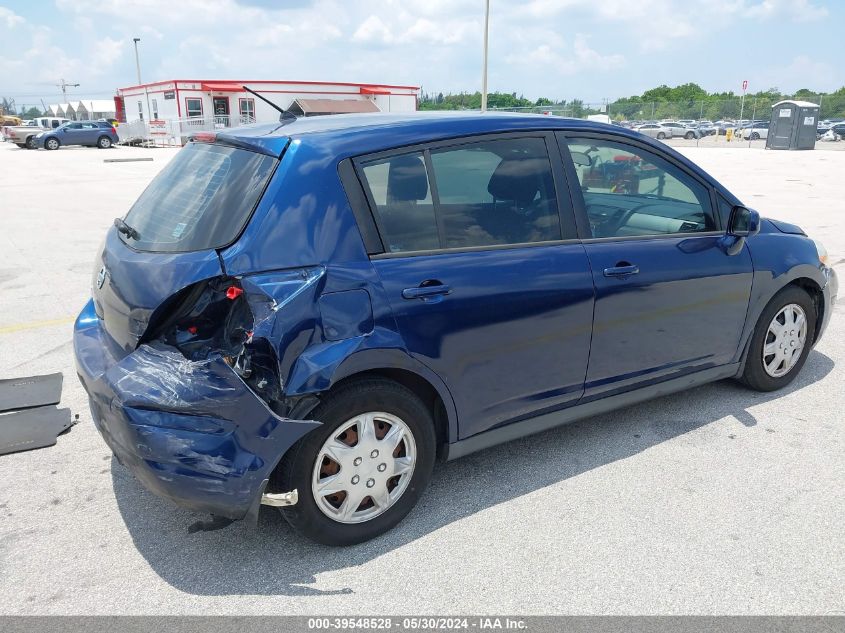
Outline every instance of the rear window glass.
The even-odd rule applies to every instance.
[[[210,144],[191,143],[178,153],[145,190],[126,216],[125,221],[137,234],[131,238],[121,234],[122,238],[135,249],[151,251],[180,252],[202,250],[225,246],[234,240],[247,222],[278,161],[273,157],[245,150]]]

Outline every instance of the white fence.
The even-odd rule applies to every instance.
[[[232,127],[252,124],[256,122],[254,117],[246,116],[212,115],[214,116],[193,117],[177,119],[147,121],[137,120],[119,124],[117,131],[121,143],[138,143],[169,146],[184,144],[191,135],[197,132],[208,131],[217,131]]]

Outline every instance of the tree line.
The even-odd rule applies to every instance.
[[[817,92],[805,88],[789,95],[775,88],[746,93],[743,104],[742,95],[732,92],[708,92],[695,83],[688,83],[673,87],[662,85],[639,94],[601,103],[588,103],[580,99],[558,100],[542,97],[533,101],[515,93],[494,92],[488,94],[488,109],[544,111],[580,118],[590,114],[605,113],[615,120],[623,120],[680,118],[717,120],[738,118],[742,112],[743,118],[768,118],[770,109],[773,104],[784,99],[804,100],[819,104],[822,118],[845,118],[845,86],[831,93]],[[423,92],[419,101],[419,110],[478,110],[481,104],[481,92],[442,93],[432,94]]]

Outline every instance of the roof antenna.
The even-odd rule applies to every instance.
[[[242,85],[243,89],[259,98],[281,113],[278,121],[283,125],[290,123],[297,120],[297,117],[292,112],[283,109],[271,101],[245,85]]]

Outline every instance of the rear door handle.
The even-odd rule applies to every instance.
[[[614,277],[623,278],[640,273],[637,265],[619,265],[621,266],[612,267],[604,269],[603,273],[605,277]]]
[[[451,290],[450,286],[443,284],[439,285],[430,285],[411,288],[407,288],[402,291],[402,297],[405,299],[421,299],[425,300],[427,298],[451,294]]]

